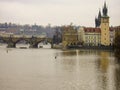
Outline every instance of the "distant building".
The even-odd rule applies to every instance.
[[[101,44],[101,29],[99,28],[87,27],[83,27],[79,29],[78,32],[78,40],[83,42],[83,45],[86,46],[100,46]],[[116,28],[112,27],[110,27],[109,31],[110,29],[109,33],[110,31],[110,46],[112,46],[114,42]]]
[[[82,42],[82,45],[87,46],[108,46],[113,45],[115,33],[113,29],[109,27],[109,16],[107,14],[108,10],[106,5],[106,1],[104,4],[103,10],[102,8],[103,15],[101,15],[101,11],[99,9],[99,13],[98,16],[95,20],[95,28],[91,27],[81,27],[77,30],[76,30],[71,26],[67,27],[66,26],[64,31],[63,34],[63,44],[64,46],[75,45],[81,45]]]
[[[67,26],[63,27],[62,39],[62,43],[63,47],[71,46],[78,45],[78,35],[77,30],[72,27],[74,26],[69,25],[71,26]]]
[[[114,35],[113,44],[115,43],[115,39],[119,34],[120,36],[120,26],[116,26],[111,29],[114,31]]]
[[[101,11],[99,10],[98,18],[95,18],[95,26],[96,28],[100,28],[101,32],[101,41],[100,39],[101,43],[99,43],[103,46],[108,46],[113,44],[113,36],[114,34],[113,29],[112,31],[109,27],[109,16],[107,15],[108,13],[108,9],[106,5],[106,3],[105,1],[102,11],[103,15],[101,15]]]
[[[115,35],[115,31],[114,27],[111,27],[109,28],[110,32],[110,45],[111,47],[114,43]]]
[[[114,32],[115,30],[115,35],[120,34],[120,26],[115,26],[117,27],[113,27]]]
[[[115,34],[115,30],[113,29],[115,28],[109,27],[109,16],[107,14],[108,10],[106,5],[106,1],[104,4],[103,10],[102,8],[103,15],[101,15],[101,11],[99,10],[98,18],[97,16],[95,19],[95,28],[91,27],[87,27],[79,29],[78,34],[79,41],[80,40],[84,42],[84,44],[82,45],[89,46],[110,46],[110,45],[112,46],[114,42]]]
[[[112,28],[115,32],[114,40],[113,45],[114,43],[115,52],[119,58],[120,54],[119,56],[120,46],[120,26],[117,26]]]
[[[110,44],[110,36],[109,23],[109,16],[107,14],[108,10],[106,5],[106,1],[104,4],[103,10],[103,14],[101,18],[101,26],[100,24],[101,32],[101,45],[105,46],[109,46]]]
[[[100,28],[84,28],[84,45],[87,46],[99,46],[100,44],[100,38],[101,32]]]
[[[79,42],[84,43],[85,40],[84,35],[84,27],[79,27],[77,31],[78,31],[78,40]]]

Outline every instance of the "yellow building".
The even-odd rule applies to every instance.
[[[101,18],[101,22],[100,26],[101,30],[101,45],[105,46],[109,46],[110,44],[110,36],[109,23],[109,16],[107,14],[108,10],[106,4],[107,3],[104,3],[103,12],[103,16]]]
[[[63,27],[62,40],[62,44],[63,48],[70,46],[73,46],[78,44],[78,34],[76,28],[75,30],[73,26],[65,26],[67,27]]]

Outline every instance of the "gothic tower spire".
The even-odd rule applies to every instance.
[[[101,21],[101,12],[99,8],[98,19],[98,27],[100,27]]]
[[[98,19],[99,18],[95,17],[95,27],[98,27]]]
[[[108,8],[107,10],[106,2],[104,2],[103,11],[103,16],[107,16]]]
[[[100,27],[101,21],[101,10],[99,8],[99,12],[97,17],[95,17],[95,27]]]
[[[98,19],[101,19],[101,10],[99,9]]]

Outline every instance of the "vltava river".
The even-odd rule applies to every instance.
[[[53,49],[44,49],[46,48],[38,49],[18,49],[20,48],[12,49],[5,49],[7,48],[1,46],[0,49],[0,90],[120,90],[120,65],[116,61],[113,53],[108,51],[78,50],[67,50],[65,51]]]

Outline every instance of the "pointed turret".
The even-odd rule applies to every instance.
[[[95,19],[95,27],[98,27],[98,20],[96,16]]]
[[[98,19],[101,19],[101,10],[99,9]]]
[[[104,3],[103,12],[103,16],[107,16],[108,8],[107,10],[106,2]]]
[[[99,8],[98,19],[98,28],[100,26],[101,22],[101,12]]]

